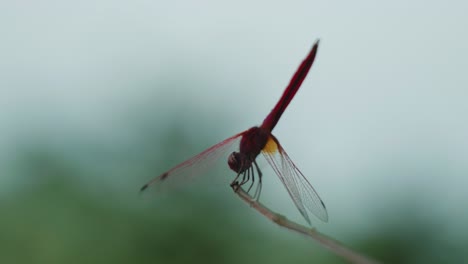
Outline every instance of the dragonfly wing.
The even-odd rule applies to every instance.
[[[310,219],[307,212],[310,212],[316,216],[324,222],[328,222],[328,214],[325,205],[315,190],[299,169],[296,166],[276,139],[272,136],[271,136],[266,146],[262,152],[269,163],[284,185],[297,208],[308,223],[310,224]]]
[[[177,178],[185,176],[194,176],[200,173],[203,169],[208,167],[210,163],[215,161],[233,145],[234,143],[239,141],[244,132],[241,132],[214,145],[195,156],[179,164],[167,171],[156,177],[141,187],[140,191],[143,191],[152,185],[162,182],[170,178]]]

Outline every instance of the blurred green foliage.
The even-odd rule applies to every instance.
[[[199,184],[189,190],[177,190],[163,198],[138,195],[138,188],[156,168],[153,162],[156,147],[149,133],[146,138],[135,144],[145,150],[136,155],[131,148],[125,151],[126,155],[108,153],[105,159],[102,154],[86,155],[88,160],[98,160],[122,174],[101,179],[99,175],[107,167],[98,162],[81,162],[68,152],[73,152],[73,147],[66,147],[59,151],[44,144],[22,148],[12,171],[22,183],[19,189],[0,200],[1,217],[0,222],[0,263],[229,263],[344,263],[341,259],[333,255],[313,241],[277,227],[240,202],[228,189],[204,187]],[[401,222],[379,226],[378,232],[365,234],[354,241],[344,241],[352,247],[379,260],[390,263],[418,263],[460,262],[464,254],[456,250],[449,254],[438,248],[437,231],[429,221],[423,221],[417,212]],[[182,133],[170,132],[182,130],[178,125],[168,130],[168,139],[160,146],[165,153],[164,163],[172,163],[172,158],[177,159],[179,149],[196,152],[197,144],[191,144]],[[101,169],[87,168],[100,165]],[[89,181],[90,176],[96,180]]]

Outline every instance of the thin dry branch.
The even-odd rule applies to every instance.
[[[344,259],[352,263],[367,264],[375,264],[380,262],[373,260],[350,249],[343,245],[339,242],[321,233],[314,229],[301,225],[286,218],[286,217],[271,210],[253,198],[241,188],[236,185],[232,186],[234,191],[239,197],[253,208],[278,225],[309,237],[313,239],[323,246]]]

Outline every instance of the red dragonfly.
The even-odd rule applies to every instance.
[[[308,73],[314,61],[317,52],[319,41],[317,41],[307,56],[302,62],[290,81],[279,101],[260,126],[255,126],[249,129],[239,133],[205,150],[199,154],[181,163],[160,175],[141,187],[141,191],[146,190],[151,185],[163,182],[167,179],[195,173],[196,169],[205,166],[207,162],[211,161],[220,155],[235,143],[240,141],[239,146],[239,150],[230,154],[228,158],[228,165],[237,175],[230,185],[236,190],[248,182],[251,182],[247,192],[249,192],[255,181],[255,175],[257,172],[259,181],[254,196],[258,199],[260,195],[262,180],[262,173],[256,161],[257,156],[262,153],[277,175],[287,190],[295,205],[307,222],[310,224],[308,212],[312,213],[324,222],[328,222],[328,216],[326,208],[322,200],[309,182],[293,162],[272,132],[282,114],[297,92]],[[242,180],[238,181],[241,176]]]

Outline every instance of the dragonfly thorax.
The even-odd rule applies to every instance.
[[[255,126],[246,131],[242,137],[239,147],[239,152],[245,156],[251,161],[255,160],[265,146],[271,134],[271,132],[263,128]]]

